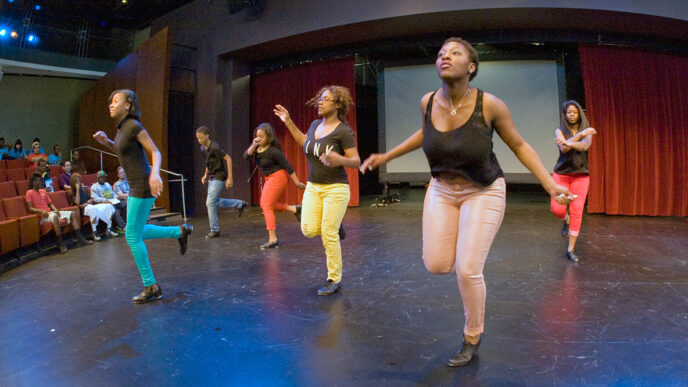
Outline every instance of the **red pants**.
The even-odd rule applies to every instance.
[[[263,211],[267,230],[276,230],[276,223],[274,211],[285,211],[287,206],[285,203],[278,203],[277,200],[282,195],[286,188],[288,181],[288,176],[285,170],[282,169],[266,177],[260,200],[260,206]]]
[[[554,181],[558,184],[569,189],[571,193],[578,196],[573,201],[568,204],[569,208],[569,235],[578,237],[582,221],[582,215],[588,191],[589,183],[589,174],[565,174],[561,175],[554,172],[553,177]],[[551,199],[551,212],[560,219],[566,218],[566,205],[559,204],[553,199]]]

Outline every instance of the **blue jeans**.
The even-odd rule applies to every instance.
[[[148,220],[151,208],[155,202],[155,198],[139,198],[130,196],[127,201],[127,216],[128,222],[125,237],[134,257],[135,262],[141,275],[144,286],[150,286],[156,283],[148,258],[148,253],[144,241],[148,239],[173,238],[178,239],[181,235],[181,230],[179,226],[162,226],[146,224]]]
[[[209,182],[206,204],[208,211],[209,222],[211,231],[219,232],[220,230],[218,219],[218,207],[223,208],[238,208],[242,206],[243,200],[219,198],[220,193],[224,187],[225,181],[222,180],[210,179]]]

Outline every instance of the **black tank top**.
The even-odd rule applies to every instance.
[[[483,91],[478,89],[478,93],[475,108],[469,120],[462,126],[447,132],[440,132],[433,126],[431,118],[432,106],[436,91],[432,94],[428,102],[425,115],[425,123],[423,129],[423,142],[422,146],[429,163],[432,176],[436,177],[444,172],[454,173],[483,186],[488,186],[503,174],[493,150],[493,144],[492,139],[493,129],[487,126],[484,118],[482,106],[483,98]]]
[[[559,157],[554,168],[554,172],[558,174],[589,174],[588,165],[588,158],[587,151],[576,151],[574,148],[565,153],[560,152]],[[573,137],[573,134],[565,127],[560,129],[567,140]]]

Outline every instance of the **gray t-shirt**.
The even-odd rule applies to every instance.
[[[334,167],[326,167],[319,159],[320,155],[330,152],[338,152],[341,156],[345,154],[344,150],[356,147],[356,140],[352,130],[346,123],[341,123],[328,135],[316,140],[315,137],[315,131],[322,120],[319,119],[312,122],[306,134],[306,140],[303,146],[303,150],[306,156],[309,167],[309,174],[308,181],[315,183],[323,184],[344,183],[348,184],[348,180],[344,166]]]

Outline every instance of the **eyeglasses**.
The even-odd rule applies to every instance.
[[[334,100],[334,99],[326,97],[321,97],[320,98],[319,97],[317,101],[318,103],[325,102],[333,102]]]

